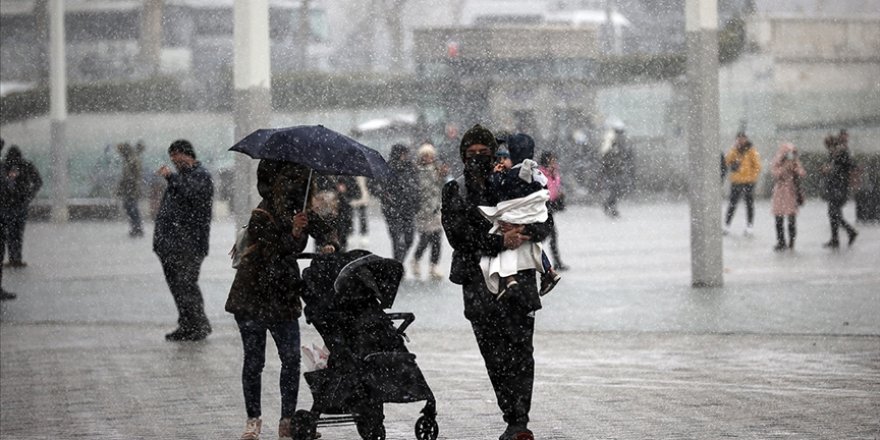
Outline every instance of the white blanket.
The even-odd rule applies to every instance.
[[[513,275],[521,270],[536,269],[543,273],[542,257],[542,249],[539,243],[527,242],[517,248],[503,251],[493,257],[482,257],[480,264],[487,287],[494,295],[499,292],[501,278]],[[489,233],[501,234],[499,222],[505,222],[518,225],[545,222],[548,218],[546,203],[549,199],[549,191],[541,190],[524,197],[502,202],[495,206],[480,206],[479,210],[487,219],[493,222],[493,227]]]

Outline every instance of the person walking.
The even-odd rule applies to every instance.
[[[829,162],[824,165],[821,170],[825,177],[825,196],[828,203],[828,213],[831,230],[831,238],[823,247],[834,249],[839,248],[838,230],[842,226],[848,234],[848,245],[852,245],[859,233],[843,218],[843,208],[848,198],[850,182],[850,176],[856,167],[850,155],[846,144],[841,143],[841,138],[829,136],[825,140],[825,145],[829,152]]]
[[[0,301],[11,300],[18,298],[16,294],[6,290],[2,287],[3,275],[3,265],[0,263]],[[6,210],[8,200],[7,187],[5,179],[0,182],[0,210]],[[6,233],[4,224],[6,223],[0,220],[0,248],[5,249],[5,241]],[[3,148],[5,145],[5,141],[0,137],[0,153],[2,153]],[[4,168],[5,162],[0,161],[0,173]]]
[[[440,216],[442,188],[446,179],[447,167],[436,160],[436,150],[433,145],[426,143],[419,148],[418,153],[417,165],[419,196],[419,205],[415,220],[416,228],[419,234],[419,240],[412,261],[411,272],[416,279],[421,277],[420,260],[427,248],[431,247],[430,258],[429,275],[432,280],[441,280],[443,275],[440,271],[438,265],[441,253],[441,241],[442,225]]]
[[[359,239],[356,247],[365,248],[369,245],[368,207],[370,203],[370,195],[366,177],[362,176],[356,176],[355,180],[360,196],[349,201],[353,210],[353,214],[357,219],[357,223],[359,235]]]
[[[6,188],[6,201],[0,214],[0,221],[4,222],[5,238],[4,255],[8,257],[7,265],[12,268],[20,268],[28,266],[22,256],[24,233],[28,215],[28,209],[31,202],[42,186],[43,181],[36,167],[30,162],[24,159],[18,146],[12,145],[6,154],[2,172],[3,184]]]
[[[392,146],[388,163],[393,175],[380,184],[382,212],[385,218],[392,244],[392,253],[395,260],[403,262],[414,240],[414,221],[415,215],[418,210],[418,186],[416,169],[409,157],[409,148],[401,144],[396,144]]]
[[[628,155],[626,137],[624,131],[624,127],[621,122],[617,122],[611,129],[607,131],[600,150],[603,185],[607,192],[607,196],[603,204],[604,213],[610,217],[615,218],[619,216],[619,211],[617,207],[617,202],[627,185]]]
[[[294,163],[261,159],[257,171],[257,188],[262,200],[252,212],[246,230],[249,245],[242,255],[224,309],[234,316],[241,336],[243,353],[242,384],[247,419],[241,440],[259,440],[262,426],[261,395],[261,376],[265,362],[267,332],[272,336],[281,362],[280,381],[281,405],[278,438],[290,438],[292,434],[291,419],[296,408],[300,377],[300,332],[298,319],[302,311],[301,296],[305,288],[296,257],[304,250],[310,235],[315,238],[321,252],[332,252],[339,248],[334,227],[323,221],[322,217],[302,211],[307,197],[309,169]]]
[[[498,301],[488,290],[480,266],[481,256],[495,255],[506,249],[516,249],[526,241],[539,242],[548,236],[552,226],[552,217],[546,222],[510,227],[501,235],[490,233],[493,224],[480,213],[478,205],[496,205],[498,197],[487,190],[487,180],[492,172],[494,155],[498,147],[496,139],[492,132],[477,124],[465,133],[460,142],[460,156],[465,174],[444,184],[442,195],[441,218],[446,237],[453,249],[449,281],[461,286],[464,299],[464,315],[470,322],[500,409],[507,426],[499,440],[530,440],[534,438],[528,426],[534,380],[533,336],[535,325],[535,312],[542,307],[534,268],[517,275],[519,282]]]
[[[122,199],[123,207],[129,219],[130,230],[129,231],[129,236],[134,237],[142,237],[144,233],[138,203],[141,196],[142,176],[141,172],[142,168],[142,162],[141,157],[145,147],[143,143],[138,142],[134,147],[127,143],[122,143],[117,145],[117,150],[122,159],[122,172],[117,191],[117,195]]]
[[[743,235],[753,236],[754,204],[754,187],[761,172],[761,160],[759,154],[748,139],[744,132],[739,132],[735,143],[725,156],[725,163],[731,171],[729,175],[731,184],[730,197],[723,230],[724,234],[729,234],[733,217],[740,198],[744,198],[747,212],[747,224]]]
[[[777,240],[777,244],[774,248],[775,251],[782,251],[786,249],[793,249],[797,232],[796,219],[800,205],[804,202],[800,180],[806,176],[806,172],[800,161],[797,148],[792,143],[783,143],[779,148],[773,160],[771,170],[774,182],[772,198],[772,212],[775,218],[775,224]],[[784,231],[784,222],[786,217],[788,221],[788,242],[786,243]]]
[[[557,156],[555,152],[547,150],[542,153],[539,158],[540,171],[544,174],[547,179],[547,188],[549,192],[550,198],[548,205],[548,211],[550,216],[554,216],[565,209],[565,194]],[[563,264],[560,255],[557,230],[555,223],[550,233],[549,241],[555,269],[561,271],[567,270],[569,267]]]
[[[211,327],[204,310],[204,302],[198,283],[201,265],[209,250],[209,239],[214,187],[210,173],[197,160],[192,143],[181,139],[173,142],[168,149],[168,154],[177,172],[173,171],[165,164],[156,172],[168,182],[162,198],[155,222],[153,248],[161,263],[165,278],[178,310],[178,328],[164,337],[170,341],[197,341],[205,339],[211,332]]]

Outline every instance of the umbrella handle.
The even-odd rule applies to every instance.
[[[306,209],[308,205],[310,197],[310,188],[312,179],[313,169],[310,169],[309,176],[307,183],[307,186],[305,194],[303,208],[302,207],[302,212],[306,212]]]

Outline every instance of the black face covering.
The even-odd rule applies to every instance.
[[[492,171],[492,157],[487,155],[477,155],[468,159],[465,163],[465,172],[474,177],[486,176]]]

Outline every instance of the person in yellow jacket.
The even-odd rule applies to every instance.
[[[725,164],[730,170],[729,178],[731,182],[730,198],[725,221],[724,234],[729,233],[733,216],[740,198],[745,198],[747,213],[747,225],[745,231],[745,236],[751,236],[753,232],[754,206],[754,187],[761,172],[761,161],[758,153],[743,132],[737,134],[736,142],[725,156]]]

